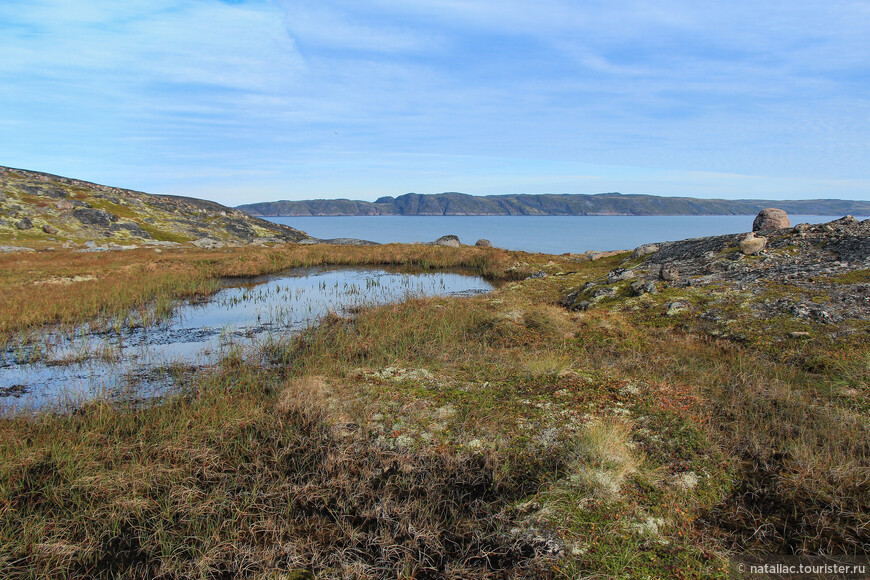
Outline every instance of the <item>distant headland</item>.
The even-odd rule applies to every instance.
[[[476,196],[455,192],[434,194],[409,193],[396,197],[382,197],[373,202],[344,199],[327,199],[263,202],[241,205],[236,208],[254,216],[406,216],[515,215],[519,216],[566,215],[576,216],[591,215],[751,215],[772,204],[792,214],[817,215],[870,215],[870,201],[830,199],[797,200],[705,199],[686,197],[668,197],[638,194],[622,194],[617,192],[594,194],[520,194]]]

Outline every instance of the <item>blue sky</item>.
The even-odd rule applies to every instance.
[[[343,197],[367,199],[410,192],[460,191],[473,194],[621,192],[732,198],[870,198],[870,2],[863,0],[790,1],[626,0],[355,0],[4,0],[0,5],[0,163],[151,192],[191,195],[230,204],[269,200]]]

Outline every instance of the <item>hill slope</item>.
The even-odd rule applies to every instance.
[[[293,242],[309,238],[304,232],[253,217],[243,212],[207,200],[167,195],[155,195],[42,173],[0,166],[0,244],[18,244],[37,245],[64,242],[71,244],[91,241],[115,243],[119,245],[193,242],[202,245],[236,245],[263,242]]]
[[[870,214],[870,202],[828,199],[787,201],[702,199],[682,197],[664,197],[649,195],[625,195],[618,193],[586,194],[539,194],[475,196],[454,192],[435,194],[421,194],[411,193],[396,197],[383,197],[373,202],[349,200],[345,199],[265,202],[241,205],[236,208],[256,216],[345,216],[370,215],[752,215],[764,208],[774,205],[790,213],[818,215]]]

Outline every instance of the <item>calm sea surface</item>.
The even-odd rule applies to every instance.
[[[472,245],[480,238],[489,239],[496,247],[533,252],[557,254],[566,252],[581,253],[590,250],[609,250],[632,249],[644,243],[679,240],[689,238],[751,231],[754,216],[355,216],[351,217],[272,217],[267,219],[299,229],[316,238],[357,238],[383,243],[397,242],[408,243],[433,241],[443,235],[456,234],[462,243]],[[828,222],[843,216],[820,216],[790,215],[791,224]],[[855,216],[862,220],[866,216]]]

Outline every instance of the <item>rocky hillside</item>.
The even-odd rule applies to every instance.
[[[14,246],[87,245],[89,249],[146,245],[165,245],[191,243],[203,247],[260,243],[294,242],[309,238],[304,232],[263,220],[213,202],[191,198],[150,194],[91,183],[43,173],[0,167],[0,245]]]
[[[461,193],[452,192],[429,195],[411,193],[396,197],[382,197],[374,202],[356,201],[347,199],[267,202],[243,205],[238,208],[252,215],[263,216],[446,215],[751,215],[772,204],[771,200],[730,200],[605,193],[594,195],[569,194],[471,196]],[[775,205],[791,213],[815,215],[870,215],[870,202],[823,199],[816,200],[778,201]]]
[[[850,215],[830,223],[759,230],[751,233],[724,235],[640,246],[618,267],[601,278],[574,289],[565,296],[564,304],[572,310],[590,310],[602,305],[618,303],[632,311],[647,311],[654,316],[695,316],[714,334],[744,338],[751,336],[773,343],[818,334],[868,334],[870,328],[870,220],[858,221]]]

